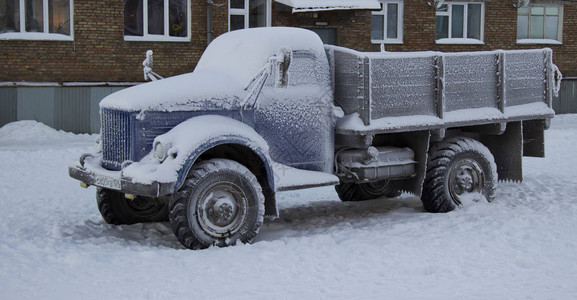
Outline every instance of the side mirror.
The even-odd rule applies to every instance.
[[[275,67],[275,73],[276,77],[275,82],[275,87],[287,87],[288,83],[288,73],[287,73],[291,60],[291,56],[292,50],[288,48],[283,47],[278,50],[275,59],[276,64]]]
[[[152,56],[154,51],[150,50],[149,49],[146,53],[146,59],[142,62],[144,75],[144,80],[146,81],[148,80],[155,81],[159,79],[164,79],[164,78],[156,73],[152,70],[153,60]]]

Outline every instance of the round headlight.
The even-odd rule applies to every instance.
[[[167,147],[160,142],[156,142],[154,145],[153,150],[154,156],[161,162],[163,162],[167,157]]]

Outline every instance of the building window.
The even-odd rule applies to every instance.
[[[124,0],[124,34],[125,40],[134,41],[190,41],[190,0]]]
[[[530,7],[518,8],[517,39],[517,43],[536,43],[557,44],[561,44],[562,28],[562,6],[560,5],[541,6],[537,5],[533,5]]]
[[[49,40],[73,40],[72,33],[72,0],[0,0],[0,39]]]
[[[373,43],[394,44],[398,44],[402,43],[403,29],[403,0],[380,0],[381,10],[372,12],[371,21],[371,40]]]
[[[437,8],[436,15],[436,39],[437,43],[445,43],[482,44],[484,31],[484,3],[470,2],[444,2],[446,3]]]
[[[271,26],[271,0],[229,0],[229,31],[246,28],[263,27]]]

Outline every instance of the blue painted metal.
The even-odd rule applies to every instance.
[[[334,128],[332,113],[333,94],[330,85],[330,73],[328,69],[328,63],[315,53],[304,51],[296,51],[292,53],[292,58],[288,72],[288,86],[284,88],[275,87],[272,80],[267,81],[262,89],[254,111],[254,128],[269,144],[271,157],[275,162],[301,169],[316,171],[332,172],[334,157],[334,140],[333,136]]]
[[[228,111],[202,110],[200,111],[186,111],[164,112],[148,111],[141,113],[132,113],[134,125],[133,131],[134,133],[132,140],[134,151],[131,161],[139,161],[151,151],[153,142],[155,137],[165,133],[177,125],[193,117],[203,115],[220,115],[241,121],[241,115],[239,110]]]
[[[134,122],[135,118],[134,115],[128,112],[109,110],[102,110],[101,115],[102,121],[102,128],[101,139],[103,146],[103,167],[113,170],[120,170],[121,164],[125,161],[134,161]]]

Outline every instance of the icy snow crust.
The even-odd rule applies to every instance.
[[[376,0],[278,0],[276,1],[283,4],[293,8],[292,11],[293,13],[304,12],[313,12],[319,11],[340,10],[363,9],[381,9],[379,2]]]
[[[238,97],[246,94],[243,84],[235,78],[231,77],[231,73],[219,73],[207,71],[208,72],[198,72],[188,73],[161,80],[151,82],[124,89],[114,93],[104,98],[100,103],[100,108],[112,109],[132,112],[133,111],[180,111],[189,110],[200,107],[212,107],[224,109],[228,109],[240,101]]]
[[[0,128],[0,148],[6,150],[14,148],[19,149],[26,148],[23,146],[27,145],[29,150],[35,150],[42,147],[61,148],[65,148],[71,145],[82,145],[87,142],[94,142],[95,137],[87,134],[77,135],[72,133],[56,130],[39,122],[31,120],[26,120],[7,124]]]
[[[258,75],[261,70],[272,56],[282,47],[294,50],[310,50],[319,53],[324,53],[322,42],[314,32],[303,29],[293,28],[273,27],[234,31],[221,35],[208,46],[193,72],[125,89],[110,95],[101,101],[100,106],[102,108],[130,111],[150,110],[155,111],[179,111],[190,110],[206,104],[227,109],[238,103],[246,97],[248,93],[246,89],[253,78]]]
[[[545,132],[547,158],[523,158],[524,183],[499,182],[495,199],[491,204],[479,203],[445,214],[424,213],[420,200],[407,194],[398,198],[349,203],[340,202],[332,187],[277,193],[280,219],[265,222],[253,244],[196,251],[185,250],[174,236],[168,223],[142,224],[117,226],[105,224],[96,207],[95,188],[83,189],[67,174],[66,165],[92,149],[95,136],[77,135],[55,131],[43,125],[31,131],[26,123],[19,122],[0,127],[0,200],[0,287],[2,299],[192,299],[240,299],[534,299],[573,299],[577,292],[575,277],[577,270],[577,167],[577,115],[557,115],[551,122],[551,128]],[[48,133],[54,142],[45,141]],[[12,138],[5,139],[7,130]]]

